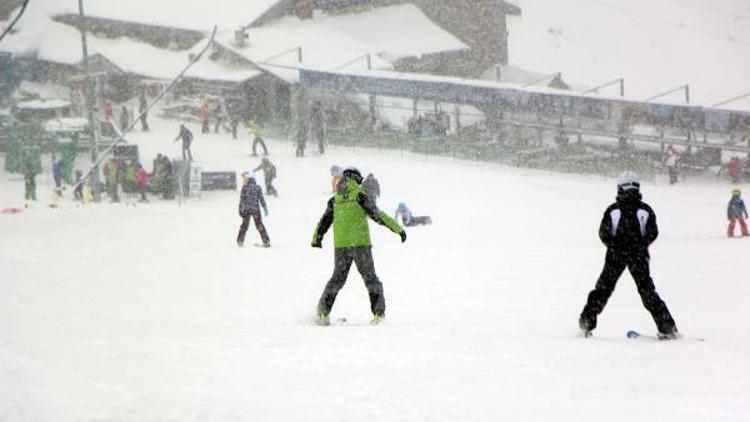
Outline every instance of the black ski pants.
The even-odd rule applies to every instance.
[[[273,179],[269,178],[265,178],[266,195],[271,196],[278,196],[278,192],[277,191],[273,185]]]
[[[253,156],[257,156],[257,145],[259,145],[262,147],[264,155],[268,155],[268,151],[266,145],[264,141],[261,137],[255,137],[253,141],[252,148],[252,154]]]
[[[672,333],[675,328],[675,323],[666,305],[656,291],[654,283],[650,275],[649,256],[647,249],[632,251],[616,251],[612,249],[608,249],[605,260],[604,268],[593,290],[589,293],[587,302],[581,314],[581,321],[586,323],[591,331],[596,327],[597,317],[603,310],[615,287],[617,282],[624,270],[628,268],[635,282],[645,308],[649,311],[657,326],[658,331],[662,333]]]
[[[329,314],[332,308],[338,293],[343,288],[353,261],[356,265],[358,271],[362,277],[369,294],[371,309],[373,314],[384,314],[385,310],[385,301],[383,293],[383,286],[376,275],[372,253],[371,246],[362,246],[358,247],[340,248],[335,249],[335,267],[331,278],[326,285],[318,304],[318,313]]]
[[[244,243],[246,233],[249,227],[249,223],[251,218],[253,218],[255,223],[256,228],[260,234],[263,244],[266,245],[270,243],[269,237],[262,221],[260,210],[255,210],[242,213],[242,223],[238,234],[237,241],[240,243]]]

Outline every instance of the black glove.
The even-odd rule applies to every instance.
[[[399,234],[401,239],[401,242],[404,243],[406,241],[407,237],[406,233],[403,229]]]
[[[311,245],[314,248],[322,248],[322,245],[321,240],[317,239],[313,241]]]
[[[242,212],[242,210],[237,211],[239,212],[239,216],[244,218],[244,216]]]

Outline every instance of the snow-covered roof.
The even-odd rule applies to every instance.
[[[88,40],[89,56],[100,54],[125,72],[160,79],[172,79],[188,64],[188,51],[175,51],[160,49],[149,44],[123,37],[116,39],[102,38],[89,33]],[[50,62],[71,65],[78,65],[82,59],[82,53],[80,47],[80,34],[77,29],[65,24],[42,18],[44,30],[33,30],[29,24],[16,33],[8,35],[0,46],[0,50],[20,54],[36,53],[40,59]],[[231,66],[209,60],[206,56],[189,70],[186,76],[201,79],[234,82],[240,82],[262,74],[259,70]]]
[[[315,19],[302,21],[294,17],[285,17],[271,24],[248,30],[248,45],[242,48],[234,46],[234,31],[221,32],[217,37],[218,42],[238,54],[262,66],[267,70],[289,81],[298,81],[296,70],[278,66],[299,66],[296,54],[292,53],[273,58],[280,53],[302,46],[303,66],[312,68],[335,69],[369,53],[373,69],[388,70],[393,69],[393,62],[403,57],[415,57],[442,52],[469,49],[464,43],[432,22],[414,5],[406,4],[376,9],[362,13],[343,15],[326,15],[316,11]],[[364,59],[352,64],[346,68],[364,68],[367,64]]]
[[[50,110],[63,108],[71,106],[71,102],[65,100],[59,99],[37,99],[39,100],[34,100],[16,103],[16,108],[27,110]]]
[[[214,0],[210,1],[162,0],[127,0],[123,1],[103,0],[86,0],[83,5],[87,16],[193,30],[210,31],[216,24],[221,28],[233,28],[251,24],[283,0]],[[30,2],[25,16],[19,24],[35,15],[49,17],[61,14],[78,14],[78,2],[74,0],[35,0]]]

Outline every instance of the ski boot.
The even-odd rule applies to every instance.
[[[384,313],[375,313],[373,316],[373,318],[370,323],[372,325],[377,325],[381,323],[384,319],[385,318]]]
[[[593,335],[591,326],[589,322],[589,321],[582,317],[579,320],[579,327],[581,331],[581,336],[585,338],[592,337]]]
[[[331,325],[330,315],[323,313],[319,313],[318,318],[317,322],[316,320],[317,325],[322,326],[327,326]]]
[[[676,340],[680,338],[681,336],[677,329],[675,328],[674,327],[671,331],[665,332],[657,332],[657,339],[662,340]]]

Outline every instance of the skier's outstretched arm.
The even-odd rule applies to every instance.
[[[333,222],[334,217],[333,204],[334,199],[332,198],[327,202],[327,207],[317,226],[313,235],[312,246],[318,248],[322,247],[322,241],[325,234],[329,229]]]
[[[358,203],[365,211],[370,218],[377,223],[388,228],[394,233],[401,235],[403,233],[402,238],[405,238],[405,233],[403,228],[399,225],[395,219],[393,219],[384,212],[376,207],[373,201],[366,195],[360,192],[358,196]]]

